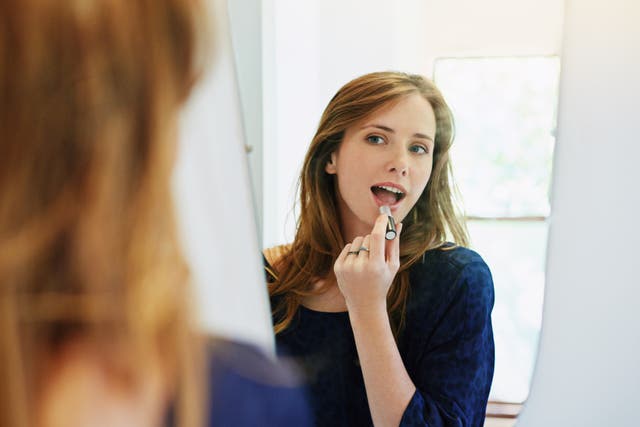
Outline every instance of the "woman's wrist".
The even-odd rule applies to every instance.
[[[375,301],[367,303],[362,302],[355,304],[347,300],[346,301],[347,308],[350,316],[352,320],[361,318],[365,319],[369,319],[382,316],[388,317],[386,303],[386,299],[381,301]]]

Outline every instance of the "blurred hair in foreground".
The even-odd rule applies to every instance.
[[[107,381],[125,393],[146,396],[146,389],[161,390],[158,400],[165,403],[154,419],[161,422],[170,403],[174,401],[178,426],[202,425],[203,391],[201,348],[192,332],[188,272],[177,242],[170,185],[177,135],[177,113],[196,79],[206,39],[205,12],[198,0],[3,0],[0,4],[0,374],[0,425],[19,427],[65,422],[47,404],[47,389],[55,380],[64,357],[96,360]]]

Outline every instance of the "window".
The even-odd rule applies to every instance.
[[[490,401],[522,402],[527,398],[537,350],[542,312],[551,173],[558,92],[560,61],[555,57],[438,58],[434,68],[434,80],[452,108],[456,125],[456,137],[451,153],[455,179],[464,202],[472,247],[482,255],[492,270],[495,286],[496,300],[492,318],[496,345],[496,366]]]

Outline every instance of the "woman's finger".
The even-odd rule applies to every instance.
[[[388,219],[388,215],[382,214],[377,217],[373,227],[370,239],[370,259],[376,259],[381,261],[385,261],[385,232]]]
[[[367,235],[363,238],[362,242],[358,256],[359,259],[368,259],[370,254],[370,244],[371,236]]]
[[[401,233],[403,224],[399,223],[396,228],[397,235],[394,239],[386,242],[386,248],[388,256],[387,255],[386,261],[393,265],[399,266],[399,259],[400,249],[399,251]]]
[[[353,253],[355,252],[359,252],[359,249],[362,245],[363,237],[361,236],[357,236],[353,241],[351,244],[351,248],[349,252],[347,254],[345,262],[350,263],[351,263],[357,259],[358,255],[358,253]]]
[[[351,243],[347,243],[339,255],[334,264],[334,271],[343,265],[345,260],[348,255],[348,253],[351,249]]]

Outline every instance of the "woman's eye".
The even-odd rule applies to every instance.
[[[373,144],[381,144],[385,142],[383,137],[376,135],[372,135],[367,137],[367,141]]]
[[[427,148],[421,145],[414,145],[410,147],[410,151],[419,154],[424,154],[428,153],[428,152]]]

